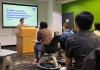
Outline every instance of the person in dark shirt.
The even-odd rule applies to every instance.
[[[100,41],[97,42],[98,38],[97,37],[94,33],[90,32],[89,30],[93,24],[94,16],[92,15],[93,14],[87,11],[84,11],[80,13],[76,16],[75,20],[76,28],[77,32],[66,41],[65,50],[66,62],[67,68],[70,68],[68,69],[72,68],[72,63],[73,65],[73,67],[75,70],[79,70],[81,67],[84,59],[95,47],[99,45]],[[73,57],[75,62],[73,64],[72,61],[73,61]]]

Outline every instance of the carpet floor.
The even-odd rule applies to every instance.
[[[13,54],[15,55],[12,55],[13,66],[13,70],[40,70],[36,65],[32,64],[32,60],[34,59],[34,54],[28,55],[20,56],[17,54]],[[7,49],[16,51],[16,46],[3,46],[2,49]],[[1,70],[1,69],[0,68],[0,70]]]

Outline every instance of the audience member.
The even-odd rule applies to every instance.
[[[42,45],[42,54],[40,55],[43,55],[45,51],[49,50],[48,47],[48,46],[50,43],[52,39],[52,34],[50,30],[48,28],[48,24],[47,23],[43,21],[44,22],[40,22],[40,26],[39,30],[37,34],[37,38],[38,42],[40,42]]]
[[[47,23],[45,22],[40,22],[40,28],[37,34],[37,39],[40,43],[41,41],[41,43],[44,47],[50,44],[50,43],[52,39],[52,35],[51,31],[47,29],[48,27]]]
[[[75,20],[77,31],[74,35],[67,39],[69,40],[66,41],[65,50],[66,62],[68,70],[69,69],[74,68],[75,70],[79,70],[81,67],[83,63],[84,58],[97,46],[99,46],[100,41],[97,42],[96,40],[98,40],[98,37],[93,33],[88,30],[91,28],[91,27],[93,23],[94,17],[90,12],[86,11],[82,12],[75,17]],[[75,62],[73,63],[72,60],[73,62],[73,57]],[[73,64],[73,66],[71,65]]]
[[[98,36],[100,36],[100,23],[95,23],[95,29],[94,33]]]
[[[65,41],[66,41],[68,37],[72,36],[74,33],[69,26],[68,23],[64,23],[64,31],[61,36],[60,39],[60,43],[61,49],[65,50]]]

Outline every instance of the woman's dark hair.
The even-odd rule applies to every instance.
[[[83,12],[77,15],[75,19],[75,22],[81,30],[89,30],[91,27],[93,23],[94,17],[95,16],[91,15],[93,14],[87,11],[83,11]]]
[[[48,28],[47,22],[42,21],[41,23],[40,21],[40,29]]]
[[[21,23],[23,19],[24,21],[24,18],[21,18],[20,21]]]

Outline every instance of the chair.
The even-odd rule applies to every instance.
[[[35,49],[37,62],[42,56],[44,56],[45,53],[49,54],[47,55],[54,54],[56,51],[57,53],[58,46],[57,48],[60,36],[54,36],[53,39],[52,39],[50,44],[48,45],[43,45],[45,46],[44,49],[45,51],[40,50],[43,49],[40,47],[42,47],[41,43],[36,43]]]
[[[61,66],[57,61],[57,59],[55,55],[54,54],[56,51],[57,53],[58,45],[58,44],[60,36],[56,35],[58,36],[54,36],[53,39],[52,39],[50,44],[45,46],[45,53],[48,53],[43,55],[43,57],[42,55],[39,61],[39,65],[38,63],[39,68],[41,68],[43,70],[59,70]],[[50,58],[51,58],[51,59],[50,60]]]
[[[51,41],[51,43],[47,46],[45,46],[45,49],[46,53],[50,53],[49,54],[57,52],[58,48],[58,43],[60,39],[60,36],[57,35],[56,37],[55,35]]]
[[[82,67],[81,70],[100,70],[100,48],[97,48],[91,52],[85,59]]]
[[[96,70],[100,70],[100,49],[96,49],[95,52],[96,64],[96,68],[95,66]]]

